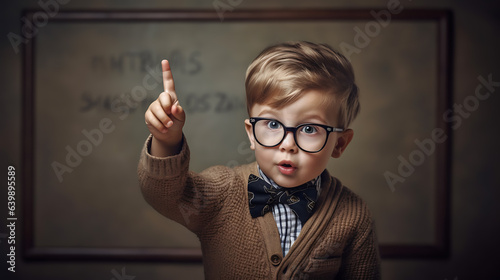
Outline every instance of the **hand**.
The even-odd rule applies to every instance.
[[[145,121],[147,126],[153,137],[152,147],[150,151],[152,155],[161,157],[170,156],[178,153],[182,145],[182,129],[185,122],[185,113],[183,109],[180,105],[175,91],[175,87],[172,73],[168,60],[162,60],[162,65],[164,92],[160,93],[159,97],[155,101],[151,103],[145,114]]]

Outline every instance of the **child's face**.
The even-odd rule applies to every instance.
[[[342,153],[352,138],[353,134],[352,130],[348,129],[342,132],[334,132],[330,133],[326,144],[322,150],[316,153],[305,152],[298,147],[295,141],[293,133],[289,131],[281,143],[274,147],[265,147],[259,144],[255,139],[251,122],[247,119],[245,122],[248,136],[251,144],[251,148],[255,151],[256,159],[262,171],[279,185],[287,188],[299,186],[315,178],[323,172],[327,164],[330,157],[339,157]],[[330,102],[324,102],[326,97],[323,92],[315,90],[310,90],[303,93],[301,97],[293,103],[279,109],[273,108],[266,104],[255,104],[250,111],[250,115],[253,119],[257,117],[274,119],[280,122],[287,127],[295,127],[301,124],[308,123],[322,124],[333,127],[338,127],[337,110],[332,110],[330,106],[325,105]]]

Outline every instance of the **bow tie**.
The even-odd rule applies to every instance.
[[[304,225],[312,214],[318,194],[318,192],[315,185],[310,182],[295,188],[276,188],[262,179],[252,174],[250,174],[248,182],[248,192],[250,212],[253,218],[262,216],[271,210],[272,206],[279,204],[287,204]]]

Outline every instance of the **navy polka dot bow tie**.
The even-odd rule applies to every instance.
[[[318,192],[314,183],[310,182],[300,186],[292,188],[276,188],[262,179],[252,174],[250,174],[248,182],[248,192],[250,212],[253,218],[262,216],[271,210],[272,206],[276,205],[280,203],[287,204],[298,217],[303,225],[313,213],[316,200],[317,200]]]

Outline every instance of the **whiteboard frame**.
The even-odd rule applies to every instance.
[[[65,247],[37,247],[35,243],[35,219],[34,204],[36,200],[34,176],[36,168],[35,163],[35,110],[36,87],[35,63],[36,35],[23,46],[23,70],[22,74],[23,100],[22,170],[23,174],[23,253],[26,260],[57,260],[128,261],[195,262],[202,262],[201,249],[177,248],[137,248],[125,247],[115,248]],[[448,137],[446,142],[436,147],[436,164],[434,189],[436,200],[434,217],[435,239],[433,244],[379,244],[382,258],[414,258],[443,257],[449,256],[450,234],[450,182],[452,134],[450,124],[440,118],[452,103],[452,53],[453,49],[452,26],[452,13],[448,10],[414,10],[406,9],[400,13],[392,15],[392,20],[405,21],[431,22],[436,24],[438,32],[436,43],[438,52],[437,71],[437,111],[435,117],[435,127],[443,129]],[[216,22],[221,20],[215,10],[133,10],[125,11],[115,10],[73,11],[60,11],[50,19],[48,24],[55,22],[67,23],[98,22],[104,24],[111,22]],[[253,10],[238,9],[224,14],[224,24],[246,21],[267,22],[271,23],[285,21],[291,22],[324,20],[339,21],[364,20],[373,20],[372,9],[315,9],[275,10],[271,9]],[[33,15],[41,11],[27,10],[22,15],[33,24]]]

